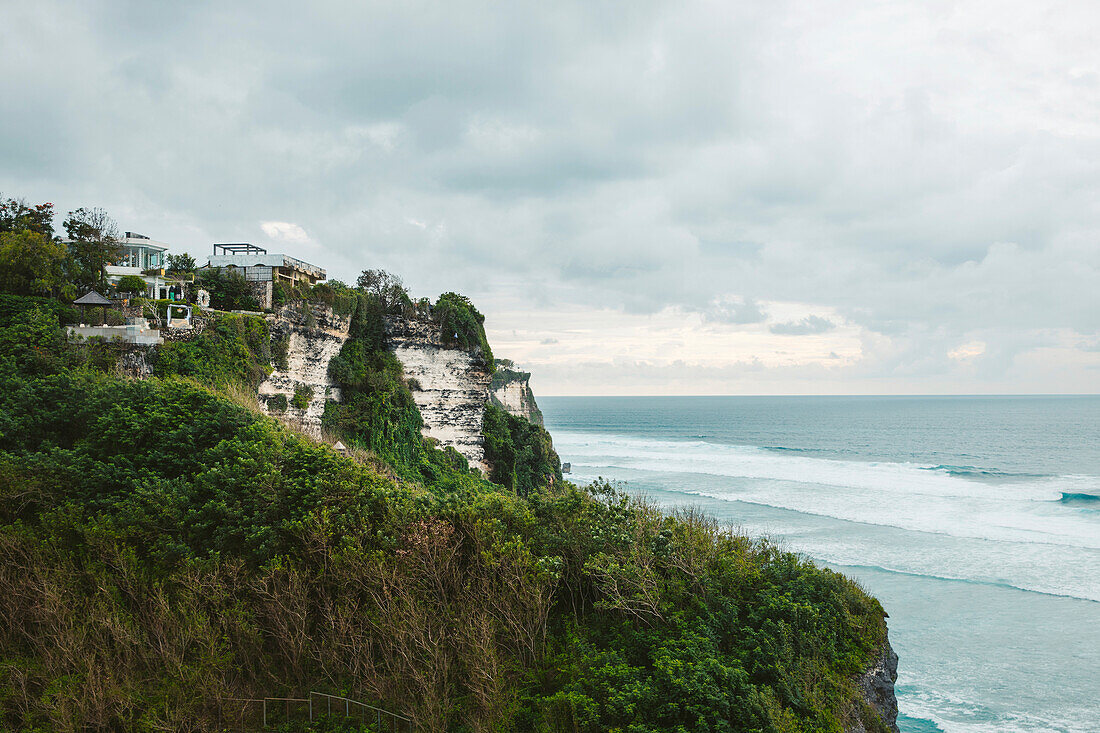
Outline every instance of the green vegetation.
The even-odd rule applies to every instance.
[[[492,372],[494,365],[494,359],[484,331],[484,317],[465,296],[450,292],[442,294],[431,310],[433,320],[439,324],[441,340],[449,346],[462,348],[477,354]]]
[[[181,253],[179,254],[168,254],[166,260],[166,270],[171,273],[177,275],[193,273],[197,270],[197,264],[194,258],[188,253]]]
[[[289,349],[289,334],[282,334],[272,338],[270,344],[270,349],[272,357],[272,361],[276,369],[282,371],[286,371],[289,367],[288,361]]]
[[[212,308],[219,310],[239,310],[260,311],[260,305],[253,292],[251,286],[241,273],[229,268],[211,268],[200,271],[197,279],[199,286],[207,290],[210,294],[211,300],[210,304]]]
[[[295,387],[295,392],[289,403],[297,409],[305,410],[308,406],[314,395],[314,391],[311,385],[304,384],[300,384]]]
[[[135,294],[145,293],[147,286],[143,278],[135,275],[127,275],[120,278],[117,284],[116,288],[120,293]]]
[[[374,295],[359,291],[347,341],[329,364],[330,374],[341,390],[341,402],[327,402],[323,418],[324,428],[351,446],[369,451],[390,465],[396,474],[409,481],[424,482],[437,491],[465,492],[485,490],[488,486],[453,447],[441,450],[422,439],[423,421],[403,374],[401,362],[385,347],[385,316],[404,308],[403,299],[397,298],[387,306]]]
[[[440,450],[421,437],[421,419],[398,361],[385,348],[385,317],[408,309],[465,335],[461,346],[491,359],[478,312],[462,297],[447,293],[434,307],[337,286],[331,294],[353,303],[350,339],[330,367],[344,398],[327,406],[323,423],[352,447],[353,460],[292,431],[256,409],[255,387],[271,369],[271,338],[263,318],[222,313],[193,340],[162,345],[154,359],[154,377],[143,381],[118,378],[103,344],[67,343],[61,324],[75,316],[70,307],[49,298],[0,293],[0,730],[213,730],[237,699],[299,694],[310,689],[342,694],[413,716],[421,730],[650,731],[839,731],[861,720],[868,730],[883,730],[853,682],[884,639],[883,609],[850,580],[688,511],[670,516],[601,482],[583,489],[562,481],[546,431],[491,406],[485,413],[486,448],[494,467],[493,482],[483,480],[454,449]]]
[[[159,348],[154,365],[154,372],[158,377],[183,376],[195,378],[207,384],[222,386],[240,384],[255,389],[271,371],[270,335],[266,321],[258,316],[231,314],[219,314],[204,330],[187,341],[167,342]]]
[[[497,405],[487,404],[485,409],[483,431],[486,459],[491,466],[490,480],[526,496],[538,489],[562,481],[560,461],[553,448],[550,435],[541,427],[524,418],[513,416]]]

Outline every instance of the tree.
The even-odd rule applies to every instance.
[[[0,233],[7,232],[18,232],[26,230],[37,232],[47,239],[53,239],[54,235],[53,224],[53,203],[38,204],[32,207],[28,206],[23,200],[9,199],[0,199]]]
[[[407,303],[411,308],[411,302],[400,278],[379,268],[378,270],[364,270],[357,280],[357,287],[370,295],[374,296],[388,313],[403,309]]]
[[[197,268],[195,259],[188,253],[183,253],[178,255],[167,254],[167,271],[174,273],[188,273],[195,272]]]
[[[106,284],[105,266],[115,263],[119,257],[118,232],[117,224],[100,208],[85,209],[83,207],[69,213],[62,225],[69,236],[70,279],[81,289],[103,289]]]
[[[137,293],[144,293],[147,288],[147,284],[143,278],[135,275],[128,275],[120,278],[116,287],[119,292],[132,294]]]
[[[243,275],[231,268],[211,268],[202,270],[199,277],[202,287],[210,292],[211,300],[211,307],[222,310],[259,310],[260,306],[254,295],[250,285]]]
[[[46,295],[70,297],[74,294],[64,278],[64,264],[66,260],[66,250],[63,244],[37,231],[23,229],[19,231],[7,231],[0,233],[0,290],[22,295]]]

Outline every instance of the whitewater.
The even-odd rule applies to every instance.
[[[548,398],[540,400],[558,452],[573,467],[572,480],[610,479],[664,507],[697,505],[751,534],[762,536],[857,578],[889,610],[891,638],[902,658],[898,687],[902,731],[1100,731],[1100,683],[1092,676],[1100,666],[1100,398],[1024,398]]]

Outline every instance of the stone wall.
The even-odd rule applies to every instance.
[[[401,362],[412,387],[412,394],[424,420],[423,435],[438,441],[440,445],[453,447],[474,466],[487,473],[482,432],[485,407],[489,400],[490,374],[485,364],[465,350],[445,347],[439,338],[438,326],[430,321],[387,318],[387,334],[390,347]]]

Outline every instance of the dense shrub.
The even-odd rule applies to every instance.
[[[133,275],[127,275],[120,278],[116,286],[117,291],[121,293],[134,294],[140,294],[145,293],[148,287],[144,279],[139,276]]]
[[[271,339],[270,348],[272,359],[272,363],[277,370],[282,371],[286,371],[289,367],[288,359],[289,351],[289,334],[284,333]]]
[[[839,731],[858,724],[881,731],[853,682],[884,638],[883,609],[848,579],[687,511],[669,516],[602,483],[582,489],[560,481],[525,498],[464,474],[461,456],[413,441],[417,481],[401,483],[294,432],[196,381],[240,376],[212,348],[251,353],[262,333],[243,319],[219,321],[210,340],[174,357],[180,365],[205,358],[220,366],[136,382],[96,373],[62,337],[55,314],[32,306],[24,319],[0,328],[0,728],[40,730],[212,730],[241,710],[232,699],[299,695],[310,689],[348,695],[411,715],[423,730],[659,731]],[[354,338],[342,364],[343,378],[359,397],[402,394],[394,369]],[[378,424],[400,453],[409,434]],[[367,425],[384,411],[360,402]],[[495,435],[516,439],[506,419]]]
[[[212,308],[222,310],[247,310],[256,311],[260,310],[260,305],[253,293],[251,285],[242,274],[231,268],[207,268],[199,271],[197,277],[199,286],[207,290],[210,294]]]
[[[178,342],[167,342],[159,348],[154,366],[154,373],[161,377],[175,375],[193,377],[210,384],[224,385],[235,382],[255,388],[271,371],[270,331],[263,317],[234,314],[217,314],[212,323],[190,340]]]
[[[43,297],[26,297],[5,293],[0,293],[0,327],[6,327],[11,325],[15,322],[25,320],[30,311],[37,309],[47,312],[55,316],[60,324],[73,324],[79,321],[79,308],[53,298]]]
[[[494,367],[494,359],[484,331],[484,316],[476,309],[467,297],[452,292],[442,294],[432,308],[432,317],[439,326],[441,340],[449,346],[462,348],[470,351],[479,357],[491,371]]]
[[[486,404],[483,423],[483,433],[486,461],[491,465],[490,480],[526,496],[537,488],[545,487],[562,480],[560,461],[553,448],[551,438],[545,429],[523,418],[512,415],[496,405]]]
[[[291,405],[300,410],[305,410],[308,406],[314,395],[314,391],[311,385],[303,384],[298,384],[295,388],[294,394],[290,401]]]

